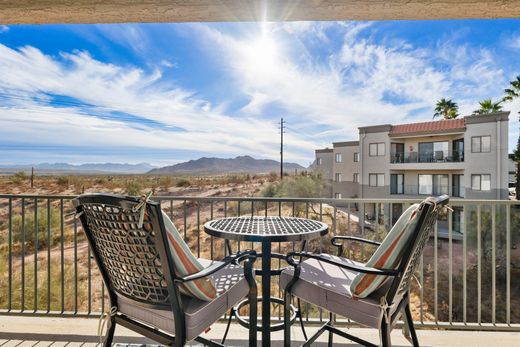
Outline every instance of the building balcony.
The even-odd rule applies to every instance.
[[[464,151],[434,151],[432,152],[402,152],[392,153],[390,159],[390,163],[435,163],[458,162],[464,162]]]
[[[454,211],[447,211],[439,222],[446,226],[446,239],[434,234],[428,244],[417,271],[417,284],[413,283],[411,300],[412,312],[422,344],[440,346],[488,346],[499,340],[502,346],[515,345],[520,337],[520,278],[520,201],[492,201],[452,199],[450,203]],[[75,220],[70,195],[0,195],[0,342],[3,346],[28,345],[38,340],[43,345],[62,343],[95,344],[100,340],[96,335],[97,319],[101,313],[109,311],[107,293],[79,223]],[[280,215],[305,217],[321,220],[329,225],[329,235],[350,235],[382,240],[404,208],[420,199],[328,199],[226,197],[156,196],[163,209],[172,219],[194,253],[201,258],[221,259],[226,251],[222,240],[210,237],[203,230],[203,224],[211,219],[227,216],[252,215]],[[311,332],[327,319],[328,313],[304,303],[301,313]],[[247,331],[236,323],[228,337],[230,345],[247,346]],[[127,344],[152,343],[119,327],[116,331],[116,342]],[[333,252],[328,236],[309,242],[307,249],[311,251]],[[347,255],[366,261],[369,255],[365,249],[347,246],[345,250]],[[282,255],[302,245],[282,242],[275,250]],[[222,337],[224,324],[218,323],[207,333],[210,338]],[[395,345],[408,345],[397,328],[392,334]],[[359,334],[377,343],[377,333],[361,329]],[[233,249],[252,247],[261,250],[258,244],[233,242]],[[292,329],[295,343],[304,339],[296,323]],[[358,329],[339,316],[337,325]],[[462,224],[453,213],[458,208],[464,208]],[[279,332],[273,334],[274,345],[280,345],[283,335]],[[282,310],[273,306],[274,320],[282,319]],[[365,222],[365,214],[373,215],[369,228]],[[281,293],[275,280],[272,293]],[[462,331],[468,329],[482,331],[478,334]],[[337,337],[338,346],[348,342]],[[461,239],[457,238],[455,228],[460,228]],[[327,342],[325,334],[317,345]]]
[[[390,158],[390,169],[403,170],[419,170],[423,169],[446,170],[454,169],[459,170],[464,168],[464,151],[435,151],[433,152],[403,152],[391,153]]]

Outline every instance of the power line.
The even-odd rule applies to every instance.
[[[279,123],[280,125],[280,179],[283,180],[283,137],[285,126],[284,124],[286,123],[283,118],[282,116]]]

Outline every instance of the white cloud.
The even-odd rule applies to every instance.
[[[240,90],[246,94],[251,101],[241,110],[246,114],[261,114],[273,105],[285,108],[289,122],[296,122],[308,132],[316,134],[317,142],[328,144],[332,140],[351,139],[357,137],[357,126],[387,123],[398,123],[431,119],[435,102],[442,97],[451,98],[458,102],[463,115],[471,114],[479,100],[489,97],[498,98],[507,82],[503,71],[491,51],[478,47],[456,44],[448,40],[433,47],[418,47],[402,39],[375,40],[372,35],[361,35],[374,24],[368,23],[334,23],[334,33],[329,33],[332,23],[305,23],[273,24],[268,33],[272,41],[279,44],[279,53],[267,67],[249,58],[247,53],[255,41],[254,37],[239,37],[203,24],[194,27],[196,37],[202,37],[207,50],[222,57],[220,61],[229,68]],[[310,53],[306,43],[292,46],[293,51],[288,53],[284,43],[295,41],[323,42],[319,54],[340,42],[340,47],[325,57]],[[315,129],[319,124],[325,129]],[[338,31],[343,31],[338,39]],[[258,52],[258,57],[266,52]]]
[[[136,147],[159,151],[182,150],[225,156],[251,154],[260,157],[277,158],[279,136],[274,118],[281,114],[288,120],[290,128],[285,139],[287,146],[286,159],[306,164],[312,160],[314,147],[329,146],[331,141],[355,139],[359,126],[431,119],[435,102],[442,97],[452,98],[459,103],[461,112],[467,114],[474,110],[479,100],[489,97],[498,98],[507,84],[504,70],[496,62],[495,51],[445,40],[433,46],[421,47],[401,39],[377,40],[366,32],[374,29],[374,23],[297,23],[268,24],[263,30],[253,30],[237,33],[206,24],[194,24],[184,27],[201,45],[208,63],[224,65],[225,86],[230,99],[220,104],[204,99],[195,91],[188,90],[163,77],[162,69],[176,66],[175,59],[158,61],[156,68],[145,70],[137,67],[104,63],[95,59],[87,52],[64,52],[57,56],[49,56],[30,46],[14,49],[0,45],[0,93],[19,95],[4,104],[0,118],[0,135],[8,142],[18,143],[20,139],[29,140],[36,144]],[[104,36],[137,52],[144,52],[152,44],[145,32],[137,26],[100,27]],[[42,101],[50,98],[48,94],[62,96],[93,105],[88,108],[68,104],[58,105]],[[105,117],[115,111],[135,116],[148,122],[130,121],[121,117]],[[228,106],[236,99],[249,101],[237,111],[230,111]],[[506,105],[513,111],[512,119],[520,107],[517,102]],[[517,131],[517,122],[511,121],[512,132]],[[87,112],[106,116],[96,118]]]
[[[511,48],[516,50],[520,50],[520,33],[518,33],[513,35],[506,41],[506,45]]]
[[[199,98],[193,93],[177,86],[160,81],[162,76],[159,70],[148,72],[132,67],[101,63],[85,52],[63,53],[58,57],[51,57],[32,47],[24,47],[17,51],[0,44],[0,92],[18,96],[9,98],[9,104],[4,106],[0,120],[0,131],[3,141],[17,143],[21,139],[39,144],[98,146],[134,146],[149,148],[196,151],[218,155],[252,154],[263,157],[276,157],[278,152],[276,135],[277,131],[276,125],[248,116],[233,117],[226,114],[219,107]],[[121,112],[163,124],[159,128],[141,123],[95,117],[84,114],[88,112],[106,114]],[[41,100],[47,98],[49,94],[68,97],[96,106],[87,110],[82,107],[59,107],[55,104],[42,105]],[[297,139],[293,141],[308,151],[312,151],[313,143]],[[301,154],[288,151],[287,155],[289,159],[300,161],[304,160]],[[170,127],[183,129],[181,131],[167,131]],[[36,96],[39,103],[33,101]]]
[[[5,25],[0,25],[0,34],[3,33],[5,33],[9,31],[9,27]]]

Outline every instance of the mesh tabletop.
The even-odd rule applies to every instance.
[[[260,216],[246,216],[242,217],[232,217],[214,220],[207,222],[204,226],[205,231],[209,234],[213,236],[234,240],[247,241],[269,241],[273,242],[306,240],[318,237],[327,233],[329,227],[323,222],[303,218],[270,216],[266,217]]]

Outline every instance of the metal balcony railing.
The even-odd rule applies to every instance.
[[[447,225],[447,239],[441,239],[436,232],[430,241],[417,272],[417,283],[412,286],[412,309],[417,326],[465,329],[492,330],[520,330],[520,275],[520,201],[451,200],[452,209],[443,214],[439,224]],[[44,195],[0,195],[0,315],[72,316],[98,316],[107,309],[108,301],[104,287],[79,222],[75,220],[71,200],[74,196]],[[382,240],[403,209],[419,200],[403,199],[371,200],[367,199],[317,199],[222,197],[184,197],[158,196],[154,200],[160,201],[164,210],[168,213],[195,254],[200,257],[220,259],[226,251],[222,240],[213,238],[204,233],[202,225],[208,220],[233,215],[292,215],[318,219],[330,224],[329,234],[308,244],[308,250],[319,252],[335,252],[329,243],[332,235],[353,235]],[[310,322],[318,322],[328,318],[328,313],[306,304],[303,308],[304,319]],[[367,261],[370,249],[348,244],[345,255]],[[273,251],[285,253],[301,245],[281,242]],[[231,243],[234,250],[259,246],[251,243]],[[455,238],[454,226],[461,231],[461,238]],[[365,223],[366,215],[374,215],[372,223]],[[285,266],[282,260],[272,259],[279,266]],[[282,308],[276,308],[280,320],[282,316]]]
[[[425,197],[431,195],[445,195],[443,194],[450,195],[450,185],[420,185],[422,186],[416,185],[406,185],[390,184],[390,194],[395,195],[424,195]]]
[[[390,158],[390,163],[435,163],[458,162],[464,162],[464,151],[452,150],[454,151],[443,151],[421,152],[399,152],[391,153]]]

